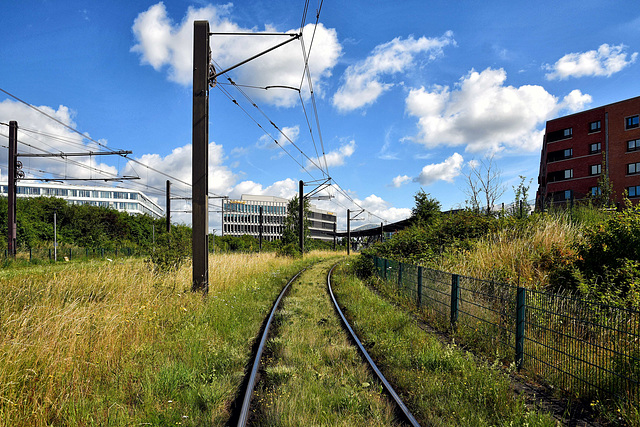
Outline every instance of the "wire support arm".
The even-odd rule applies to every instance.
[[[295,40],[297,40],[303,35],[300,33],[296,34],[293,34],[291,38],[270,48],[247,59],[222,71],[213,74],[209,76],[209,84],[214,84],[217,77],[226,73],[245,64],[266,54]]]

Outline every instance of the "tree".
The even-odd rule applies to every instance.
[[[520,182],[518,186],[511,186],[514,190],[515,198],[515,202],[513,208],[512,214],[516,216],[521,217],[528,215],[528,206],[527,202],[528,198],[528,193],[532,180],[531,178],[527,184],[526,182],[526,177],[521,175],[520,176]],[[526,205],[527,205],[526,211],[521,212],[520,207]]]
[[[596,194],[592,194],[591,196],[595,205],[601,207],[609,207],[612,205],[613,195],[614,197],[613,185],[610,180],[608,172],[606,159],[606,155],[604,152],[602,156],[601,170],[601,174],[599,178],[597,187]]]
[[[284,226],[282,241],[283,246],[291,244],[298,246],[299,238],[299,200],[298,196],[296,196],[288,202],[287,209],[287,215]],[[306,247],[306,243],[310,238],[310,220],[308,219],[310,215],[309,200],[304,197],[304,214],[305,218],[303,226],[304,228],[304,242]]]
[[[418,224],[425,225],[440,213],[441,206],[439,201],[434,198],[428,193],[426,193],[421,189],[414,197],[416,205],[412,210],[412,217]]]
[[[467,202],[473,210],[479,211],[481,207],[481,200],[486,209],[487,214],[491,214],[491,208],[496,202],[505,192],[505,188],[502,182],[501,173],[494,161],[494,155],[489,156],[478,162],[470,162],[471,171],[465,175],[467,183],[467,187],[464,191],[468,198]]]

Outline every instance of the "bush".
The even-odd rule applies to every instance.
[[[296,258],[300,258],[302,255],[297,245],[292,243],[289,243],[282,246],[277,249],[276,254],[277,256],[286,257]]]
[[[366,280],[375,275],[376,269],[372,256],[369,254],[364,253],[352,258],[353,269],[356,275],[362,280]]]
[[[181,233],[177,232],[172,234],[166,233],[158,235],[156,240],[156,244],[146,261],[155,273],[166,273],[176,271],[188,260],[191,255],[191,236],[185,232]]]

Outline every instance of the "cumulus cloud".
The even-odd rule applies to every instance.
[[[257,148],[276,149],[279,147],[277,146],[284,147],[291,144],[291,142],[295,143],[298,139],[300,130],[298,125],[290,127],[282,127],[282,132],[278,133],[277,139],[276,140],[278,144],[274,143],[274,139],[270,136],[265,134],[260,137],[257,144]]]
[[[461,169],[464,161],[462,156],[455,152],[454,154],[441,163],[428,165],[424,166],[418,177],[414,178],[414,181],[426,186],[431,184],[439,180],[442,180],[451,183],[461,173]]]
[[[428,59],[433,60],[443,55],[443,48],[455,43],[452,32],[448,31],[442,37],[436,38],[421,37],[417,40],[412,37],[406,39],[396,38],[389,42],[376,46],[368,58],[350,66],[346,70],[343,77],[343,83],[333,97],[333,104],[340,112],[346,112],[365,107],[373,103],[386,91],[393,87],[393,83],[383,82],[381,77],[400,73],[413,66],[416,57],[420,54],[428,54]]]
[[[411,181],[411,177],[410,177],[406,175],[400,175],[392,179],[392,186],[398,188],[402,186],[404,184],[410,181]]]
[[[192,145],[188,144],[181,147],[176,148],[169,154],[164,157],[158,154],[145,154],[135,159],[143,165],[149,166],[149,168],[133,162],[128,162],[125,166],[123,174],[128,175],[137,175],[141,178],[138,183],[152,187],[164,188],[167,177],[152,170],[154,169],[161,171],[190,184],[192,179]],[[209,165],[208,169],[209,183],[209,191],[222,195],[227,194],[238,179],[224,163],[225,157],[222,145],[209,142]]]
[[[591,101],[591,97],[575,89],[561,101],[538,85],[525,85],[518,87],[504,85],[507,77],[505,70],[488,68],[481,72],[472,70],[451,89],[446,86],[434,86],[430,89],[420,88],[411,90],[405,101],[408,114],[418,118],[419,134],[411,139],[428,147],[444,146],[466,146],[466,151],[473,152],[494,153],[503,150],[522,150],[531,152],[540,149],[542,140],[539,136],[539,127],[561,110],[576,111]]]
[[[624,44],[611,46],[607,44],[602,44],[598,49],[580,53],[570,53],[565,55],[552,65],[547,64],[543,67],[550,72],[546,74],[546,79],[551,80],[558,79],[562,80],[571,77],[598,76],[604,76],[609,77],[635,62],[638,56],[638,51],[629,55]]]
[[[33,148],[39,147],[51,153],[74,152],[105,151],[102,147],[67,128],[26,105],[8,99],[0,102],[0,122],[8,124],[12,121],[18,121],[18,153],[43,153],[40,149]],[[118,176],[118,169],[100,161],[95,157],[86,156],[69,159],[53,158],[21,158],[26,177],[61,178],[114,178]],[[37,106],[38,109],[71,127],[75,129],[76,125],[73,120],[74,114],[68,107],[61,105],[56,109],[49,106]],[[8,150],[0,150],[0,163],[7,166],[8,158]],[[8,126],[0,126],[0,134],[8,137]],[[106,145],[108,141],[100,140],[101,144]],[[2,178],[7,181],[7,176]]]
[[[307,161],[306,167],[312,169],[317,169],[317,166],[324,168],[326,159],[326,167],[342,166],[344,163],[346,158],[350,157],[355,151],[356,145],[355,141],[352,140],[342,145],[339,149],[326,153],[325,157],[314,158],[313,162]]]
[[[169,79],[183,85],[190,85],[192,78],[193,20],[208,20],[211,32],[258,32],[257,28],[243,28],[231,19],[232,4],[199,8],[189,7],[185,16],[180,23],[175,23],[168,15],[164,5],[161,1],[138,15],[134,22],[132,29],[136,42],[131,51],[139,54],[143,64],[150,64],[157,72],[167,67]],[[305,69],[299,42],[292,42],[232,71],[231,76],[237,83],[263,87],[275,85],[299,87]],[[213,59],[223,70],[284,41],[282,36],[246,37],[225,35],[210,37],[210,43]],[[327,28],[321,22],[316,28],[309,64],[315,93],[321,95],[327,78],[331,76],[331,71],[341,53],[342,48],[338,41],[335,29]],[[299,98],[298,93],[289,89],[271,88],[267,90],[256,90],[246,89],[254,99],[264,101],[278,106],[289,107],[295,105]],[[303,30],[304,46],[310,47],[314,24],[308,24]],[[263,32],[276,32],[280,30],[266,25]],[[296,33],[300,29],[291,29],[283,32]]]

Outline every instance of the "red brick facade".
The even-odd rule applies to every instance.
[[[608,173],[613,189],[613,198],[615,203],[622,202],[625,189],[629,194],[629,198],[636,203],[640,200],[640,127],[637,120],[640,115],[640,96],[627,100],[552,120],[547,122],[541,157],[537,196],[537,206],[552,204],[584,199],[599,192],[598,181],[603,173]]]

